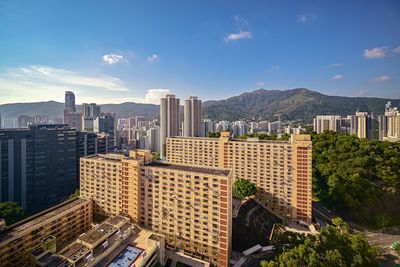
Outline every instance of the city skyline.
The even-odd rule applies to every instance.
[[[154,5],[123,2],[119,5],[89,2],[82,4],[43,2],[39,3],[3,2],[0,6],[0,56],[3,60],[0,64],[0,103],[29,102],[48,100],[62,101],[64,90],[71,90],[80,95],[79,102],[118,103],[131,101],[141,103],[159,103],[159,97],[171,92],[182,98],[195,94],[204,101],[225,98],[258,88],[273,89],[309,88],[328,95],[369,96],[400,98],[399,82],[400,56],[400,30],[395,26],[400,24],[399,3],[395,1],[373,1],[345,3],[324,3],[313,1],[288,5],[268,2],[257,2],[252,5],[224,2],[180,3],[176,2]]]

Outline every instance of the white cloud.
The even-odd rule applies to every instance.
[[[267,83],[263,82],[259,82],[255,84],[257,85],[255,86],[262,87]]]
[[[279,65],[275,65],[270,67],[267,69],[268,74],[270,72],[276,71],[280,69],[280,66]]]
[[[32,101],[52,99],[60,99],[63,95],[63,91],[67,89],[77,90],[91,90],[98,93],[92,97],[95,98],[103,92],[116,93],[130,91],[121,79],[112,76],[101,74],[97,74],[85,75],[74,71],[46,66],[33,65],[28,67],[12,68],[0,73],[0,92],[8,92],[0,96],[1,102],[10,102],[21,101],[25,102]]]
[[[335,67],[333,68],[337,67],[340,67],[344,64],[339,63],[335,63],[330,65],[332,66],[330,67]]]
[[[371,80],[370,81],[370,82],[377,83],[387,81],[391,79],[390,76],[386,75],[384,75],[376,77]]]
[[[379,59],[383,58],[387,56],[387,47],[375,47],[377,48],[368,49],[364,49],[364,51],[363,56],[368,59]]]
[[[166,95],[171,93],[173,92],[169,89],[157,88],[159,89],[149,89],[145,95],[144,98],[138,98],[134,101],[138,102],[143,103],[160,104],[160,99]]]
[[[332,77],[331,80],[342,80],[343,79],[343,75],[336,75]]]
[[[316,18],[316,16],[312,14],[302,14],[297,16],[297,21],[304,24],[312,21]]]
[[[46,66],[40,66],[34,65],[32,66],[9,69],[0,73],[0,103],[30,102],[37,101],[45,101],[50,100],[63,101],[64,93],[65,90],[71,90],[75,92],[79,103],[86,102],[95,102],[100,104],[130,102],[159,104],[161,97],[171,93],[171,90],[162,88],[148,89],[142,97],[136,97],[131,95],[135,92],[127,86],[121,79],[111,76],[102,74],[84,74],[74,71]]]
[[[113,65],[118,63],[124,60],[124,57],[122,55],[111,53],[112,54],[107,54],[103,56],[102,57],[103,61],[108,64]]]
[[[153,63],[157,61],[159,58],[160,57],[156,54],[154,54],[152,55],[147,58],[147,62],[149,63]]]
[[[393,52],[398,53],[400,54],[400,46],[398,46],[398,47],[393,49]]]
[[[244,39],[252,39],[252,32],[248,31],[241,31],[237,33],[231,33],[225,36],[225,40],[226,42],[239,40]]]
[[[243,39],[252,39],[253,36],[251,31],[249,30],[250,26],[250,24],[247,20],[240,16],[234,16],[234,23],[236,30],[235,32],[227,34],[224,38],[225,42],[235,41]]]

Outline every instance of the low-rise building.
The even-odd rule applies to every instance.
[[[50,244],[55,245],[57,249],[63,248],[85,231],[89,229],[93,219],[92,205],[91,200],[77,199],[67,201],[37,214],[8,227],[4,231],[0,233],[0,266],[23,266],[29,264],[30,258],[30,254],[33,250],[37,256],[41,253],[40,247],[44,244]]]

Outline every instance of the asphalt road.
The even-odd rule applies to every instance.
[[[370,243],[370,244],[377,245],[383,248],[389,248],[392,243],[396,241],[400,241],[400,233],[398,234],[380,233],[382,232],[367,229],[360,227],[360,226],[346,220],[350,227],[364,234],[367,239]],[[331,223],[334,216],[333,212],[328,209],[317,202],[313,202],[312,208],[313,210],[313,216],[319,221],[329,224]]]

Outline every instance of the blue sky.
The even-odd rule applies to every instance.
[[[34,1],[0,0],[0,103],[51,100],[63,101],[64,90],[74,90],[78,102],[116,103],[129,101],[157,103],[159,96],[171,91],[182,99],[195,94],[204,100],[225,98],[262,87],[266,89],[287,89],[305,87],[330,95],[369,96],[400,98],[400,1],[197,1],[84,1],[80,0],[56,1]]]

